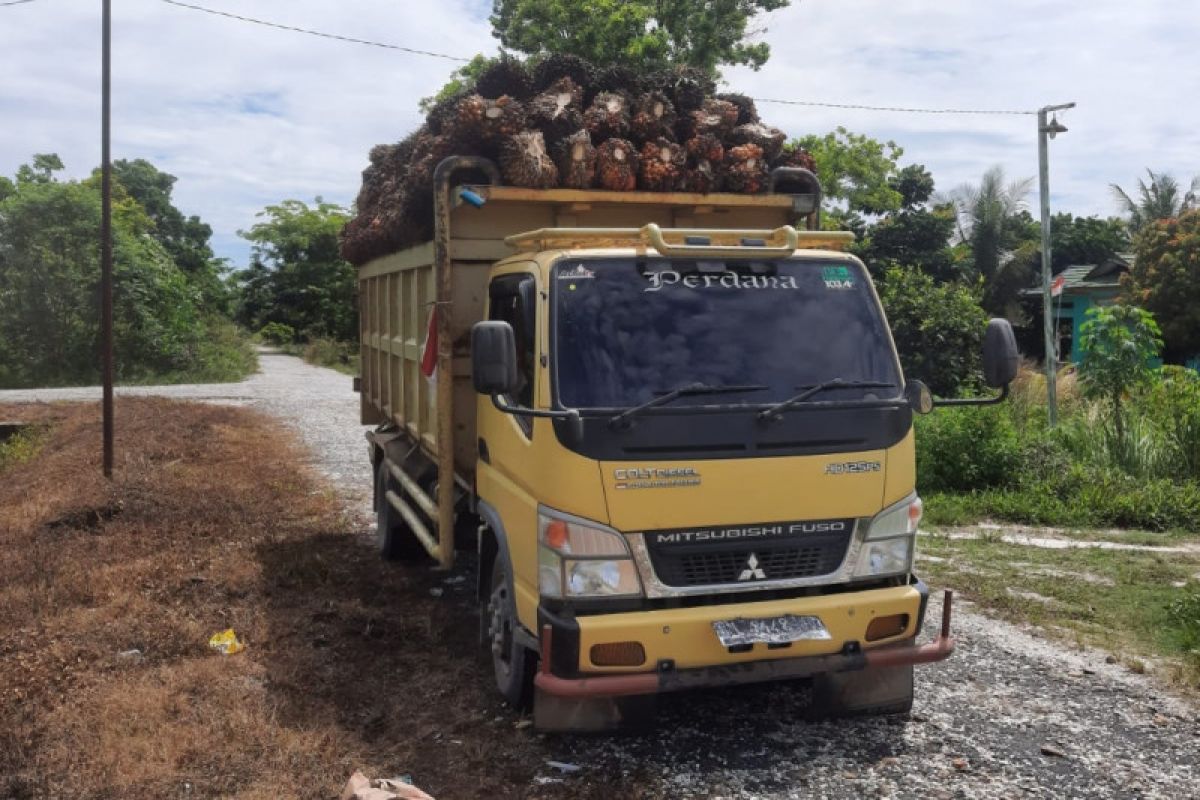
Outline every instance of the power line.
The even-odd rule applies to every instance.
[[[162,2],[179,7],[277,29],[362,45],[445,59],[460,62],[469,62],[470,59],[439,53],[415,49],[402,46],[361,39],[276,23],[199,6],[173,0],[162,0]],[[31,2],[34,0],[17,0],[21,2]]]
[[[0,7],[14,6],[28,3],[35,2],[35,0],[8,0],[5,2],[0,2]]]
[[[886,106],[876,106],[861,104],[844,104],[827,102],[760,98],[753,98],[756,102],[803,106],[844,109],[927,114],[988,115],[1036,115],[1037,111],[1027,110],[981,109],[942,109]]]
[[[355,38],[271,22],[173,0],[160,0],[170,5],[282,30],[299,33],[351,43],[393,50],[466,63],[472,59],[445,54]],[[848,104],[817,101],[752,98],[757,102],[798,106],[832,108],[847,110],[864,110],[903,113],[959,115],[1035,115],[1037,111],[1010,110],[927,108],[888,106],[876,106],[865,104]],[[17,0],[17,2],[33,2],[33,0]]]

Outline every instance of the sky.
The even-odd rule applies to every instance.
[[[759,39],[772,45],[772,59],[759,71],[727,68],[727,86],[754,97],[887,106],[1025,110],[1072,101],[1079,105],[1058,117],[1070,130],[1050,143],[1052,208],[1084,215],[1116,215],[1110,182],[1132,189],[1147,166],[1188,180],[1200,172],[1200,6],[1191,0],[1105,0],[1041,2],[1034,0],[793,0],[790,7],[756,19]],[[420,123],[417,101],[439,89],[457,62],[270,29],[149,0],[115,0],[113,30],[113,158],[145,158],[176,177],[175,205],[212,225],[214,250],[239,268],[248,262],[249,246],[239,235],[265,206],[288,198],[352,203],[373,144],[400,140]],[[0,9],[0,174],[11,175],[35,153],[58,152],[70,177],[85,177],[100,161],[100,2],[96,0],[39,0]],[[943,192],[972,181],[998,163],[1012,179],[1037,175],[1036,117],[896,113],[759,103],[763,119],[795,136],[846,128],[903,146],[902,164],[924,163]],[[285,24],[464,57],[497,51],[487,20],[490,0],[256,0],[195,0],[196,4]],[[1028,198],[1036,217],[1037,195]]]

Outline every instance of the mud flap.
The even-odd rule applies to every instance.
[[[534,688],[533,720],[535,729],[540,732],[564,732],[577,733],[600,732],[626,732],[644,730],[654,724],[657,708],[656,696],[621,697],[617,698],[572,698],[555,696]]]
[[[879,667],[853,671],[821,674],[814,676],[812,684],[812,703],[809,714],[814,718],[872,715],[905,714],[911,710],[913,699],[913,665],[891,667]]]

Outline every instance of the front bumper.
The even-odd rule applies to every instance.
[[[616,618],[647,614],[666,619],[689,611],[682,623],[685,635],[680,659],[664,658],[649,661],[654,671],[614,674],[574,672],[574,676],[565,676],[563,648],[555,648],[555,625],[542,623],[540,635],[541,661],[535,684],[540,691],[559,697],[616,697],[808,677],[825,673],[930,663],[950,657],[955,646],[950,634],[952,592],[945,593],[940,634],[932,641],[918,646],[915,642],[927,595],[921,585],[754,605],[753,616],[765,617],[780,613],[813,613],[821,607],[820,616],[833,636],[830,640],[797,642],[811,653],[797,657],[789,650],[767,650],[759,645],[751,652],[732,654],[721,648],[710,628],[705,636],[698,634],[697,618],[718,619],[736,616],[739,608],[744,616],[751,615],[747,606],[722,606],[606,616]],[[864,630],[872,616],[895,613],[895,607],[914,606],[908,630],[890,639],[863,647],[864,636],[853,639],[840,635],[859,626]],[[588,651],[580,644],[589,640],[587,620],[605,618],[583,618],[581,627],[563,632],[583,662]],[[620,637],[635,641],[645,627],[621,628]],[[692,663],[713,649],[713,641],[723,657],[704,663]],[[854,618],[860,608],[871,609],[859,623],[849,623],[838,617]],[[671,636],[672,623],[660,625],[664,636]],[[620,622],[610,622],[601,629],[620,626]],[[833,652],[811,652],[831,648]],[[772,606],[787,606],[783,611]]]

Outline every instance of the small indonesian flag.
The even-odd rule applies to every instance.
[[[1059,275],[1051,281],[1050,291],[1051,297],[1056,297],[1062,294],[1065,283],[1065,275]]]
[[[432,397],[436,390],[438,353],[437,316],[437,309],[436,305],[430,309],[426,338],[423,346],[420,370],[428,381]]]

